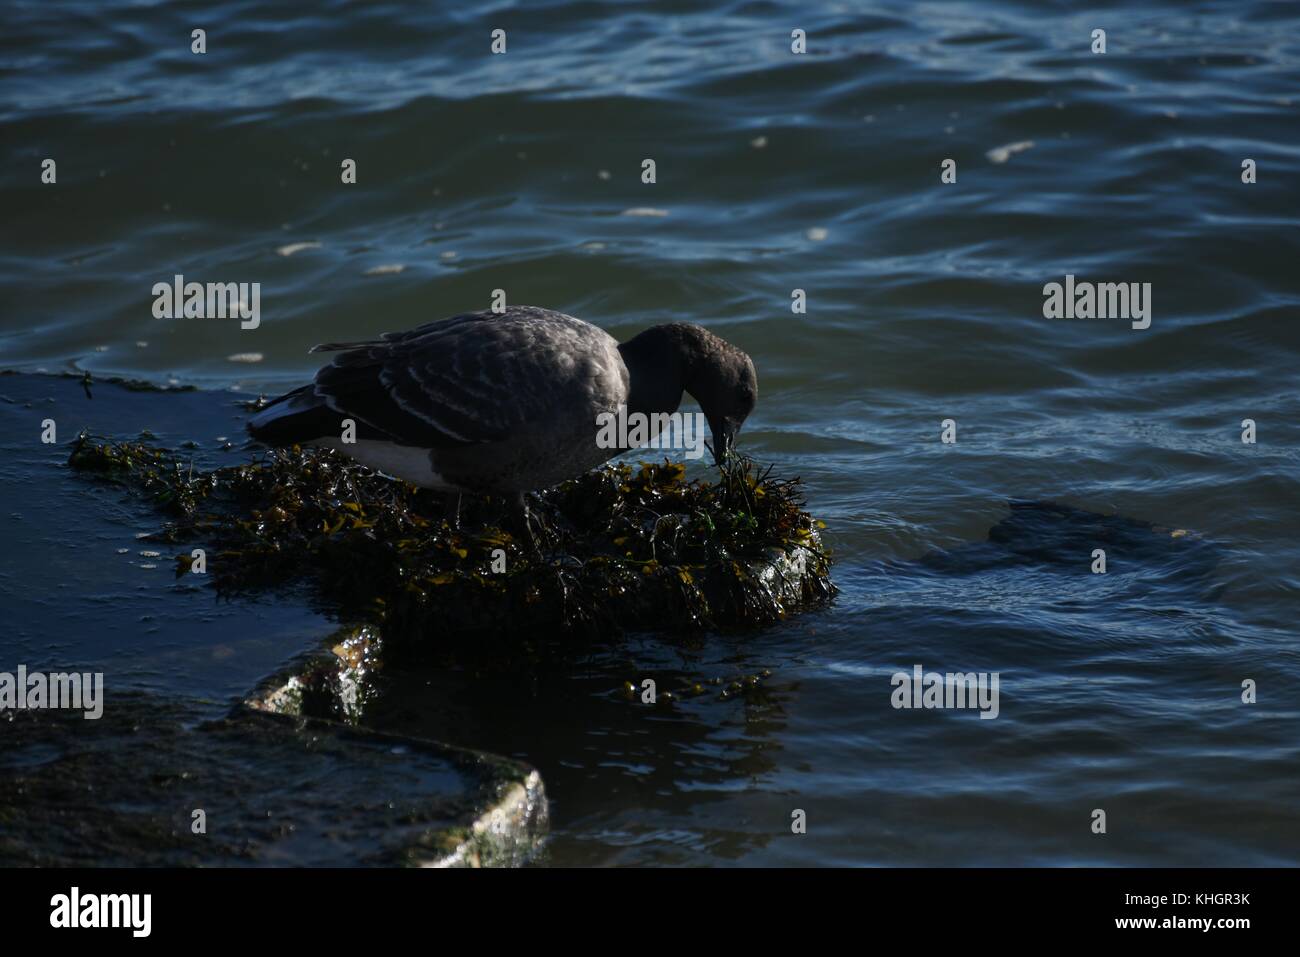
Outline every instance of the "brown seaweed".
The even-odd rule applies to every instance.
[[[635,629],[664,630],[686,635],[705,629],[749,629],[773,623],[795,610],[825,604],[835,593],[816,521],[805,511],[800,479],[778,479],[746,457],[734,455],[716,481],[688,480],[680,463],[609,464],[538,495],[534,511],[540,519],[536,541],[511,528],[503,500],[466,497],[459,529],[447,525],[441,495],[381,476],[330,450],[295,448],[268,451],[258,461],[204,471],[170,452],[139,442],[96,442],[83,434],[73,444],[69,465],[136,488],[171,518],[151,539],[187,547],[176,559],[177,576],[190,573],[192,545],[204,546],[207,573],[220,593],[235,594],[307,583],[342,621],[376,624],[384,635],[385,654],[434,655],[463,639],[498,642],[524,654],[537,654],[547,642]],[[797,597],[774,591],[762,569],[801,552]]]

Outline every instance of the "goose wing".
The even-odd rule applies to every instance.
[[[574,429],[591,416],[592,407],[614,407],[626,394],[627,375],[612,337],[582,321],[546,310],[518,307],[503,314],[481,313],[457,316],[365,343],[331,344],[313,351],[342,350],[316,375],[314,394],[341,417],[350,417],[396,443],[437,449],[506,441],[531,428]]]

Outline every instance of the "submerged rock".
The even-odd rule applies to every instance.
[[[495,866],[523,864],[537,849],[546,828],[546,800],[536,771],[515,761],[421,739],[352,729],[338,723],[242,705],[220,720],[201,721],[201,710],[191,702],[131,692],[115,695],[99,720],[85,721],[78,711],[24,710],[6,716],[0,764],[0,864],[7,866]]]

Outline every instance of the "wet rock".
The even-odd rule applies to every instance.
[[[201,721],[197,707],[181,700],[128,692],[112,697],[100,720],[86,721],[79,712],[44,710],[6,714],[0,769],[0,862],[5,866],[431,866],[517,864],[533,853],[545,822],[545,801],[536,772],[512,762],[416,739],[360,731],[329,722],[240,707],[221,720]]]

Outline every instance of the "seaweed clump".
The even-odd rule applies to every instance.
[[[741,455],[732,458],[716,482],[687,481],[684,466],[673,462],[607,465],[536,496],[534,533],[513,526],[503,501],[465,497],[459,528],[448,525],[442,495],[379,475],[328,449],[273,449],[254,462],[201,472],[171,453],[137,442],[98,443],[83,435],[74,442],[69,465],[137,488],[171,517],[153,541],[204,545],[206,571],[219,591],[229,594],[305,584],[342,620],[378,626],[387,655],[435,655],[459,639],[505,641],[528,648],[534,643],[634,629],[689,631],[759,627],[830,600],[835,591],[815,520],[806,512],[799,479],[779,480]],[[176,557],[178,577],[192,570],[190,551]]]

